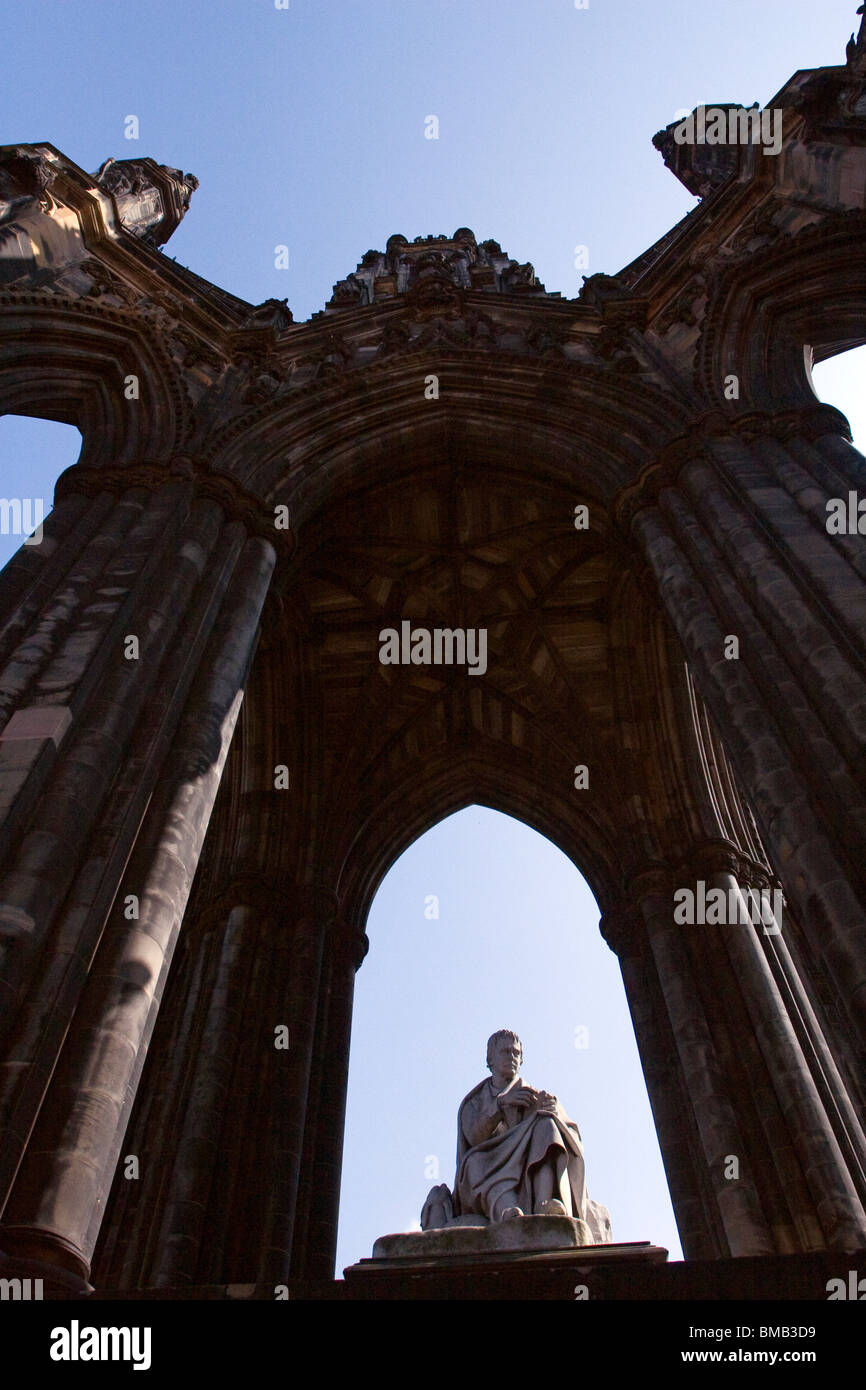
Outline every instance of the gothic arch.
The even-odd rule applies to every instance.
[[[439,348],[376,363],[360,372],[331,377],[317,389],[257,411],[258,419],[240,420],[238,432],[219,441],[212,465],[216,470],[241,477],[248,488],[277,502],[288,502],[298,528],[326,510],[332,491],[341,496],[351,486],[372,486],[390,476],[397,454],[409,469],[432,462],[447,440],[458,437],[466,454],[502,467],[530,469],[543,451],[546,477],[567,482],[579,471],[582,485],[607,504],[661,446],[684,428],[690,416],[685,402],[673,402],[651,381],[635,379],[626,399],[615,375],[604,369],[467,351],[457,354]],[[442,405],[425,398],[425,379],[437,375]]]
[[[145,458],[166,456],[179,449],[188,425],[189,408],[183,381],[151,326],[134,316],[55,296],[23,293],[5,296],[0,342],[0,411],[51,418],[79,427],[84,440],[79,463],[82,467],[114,467]],[[123,384],[129,376],[137,377],[143,396],[136,400],[126,399]]]
[[[602,931],[620,963],[687,1260],[854,1250],[866,1244],[866,955],[864,566],[860,531],[828,532],[825,501],[862,487],[864,465],[838,411],[814,402],[804,358],[864,341],[861,243],[866,19],[843,67],[797,74],[775,99],[786,109],[782,155],[656,142],[701,206],[617,275],[591,275],[574,302],[547,291],[532,270],[466,229],[368,252],[318,316],[296,325],[285,303],[246,304],[159,254],[184,212],[196,180],[148,160],[117,161],[89,176],[49,145],[0,150],[0,405],[78,424],[86,451],[60,481],[42,546],[23,548],[0,580],[0,1022],[9,1065],[0,1072],[2,1251],[62,1288],[273,1284],[331,1277],[354,973],[364,956],[363,922],[374,887],[404,844],[449,810],[478,799],[536,825],[581,866],[602,906]],[[488,666],[380,660],[380,630],[403,625],[484,631]],[[704,883],[736,906],[746,889],[784,891],[783,922],[676,920],[674,894]],[[121,1146],[151,1157],[140,1183],[119,1177]],[[141,374],[143,411],[122,398],[125,375]],[[272,1044],[278,1024],[292,1036],[285,1057]],[[244,1200],[233,1212],[218,1166]],[[575,765],[588,765],[589,789],[573,786]],[[589,529],[574,526],[576,504],[589,505]]]
[[[754,408],[771,402],[777,407],[806,405],[814,400],[805,364],[804,352],[811,348],[818,361],[866,342],[866,253],[864,239],[866,216],[860,211],[850,211],[809,224],[793,235],[781,236],[774,227],[768,244],[740,256],[720,273],[713,301],[709,306],[699,351],[699,376],[711,398],[722,401],[722,384],[734,361],[740,365],[742,399]]]

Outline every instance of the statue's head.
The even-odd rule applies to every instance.
[[[489,1038],[487,1046],[487,1066],[492,1072],[494,1063],[494,1057],[501,1044],[505,1043],[511,1046],[516,1046],[519,1053],[518,1068],[522,1062],[523,1056],[522,1044],[517,1034],[510,1030],[499,1030]]]

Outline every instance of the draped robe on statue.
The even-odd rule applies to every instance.
[[[559,1197],[578,1219],[585,1220],[596,1243],[610,1241],[608,1210],[587,1198],[582,1144],[577,1125],[569,1119],[557,1101],[553,1107],[527,1110],[501,1102],[502,1118],[488,1138],[473,1144],[470,1137],[492,1117],[500,1104],[492,1078],[486,1078],[465,1097],[458,1112],[457,1172],[453,1196],[455,1216],[477,1214],[496,1221],[507,1205],[518,1205],[526,1215],[533,1213],[537,1204],[535,1182],[540,1165],[550,1161],[555,1165],[554,1197]],[[508,1090],[525,1085],[518,1076]]]

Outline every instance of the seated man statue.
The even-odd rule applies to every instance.
[[[506,1030],[495,1033],[488,1041],[487,1063],[492,1075],[472,1089],[460,1105],[458,1117],[457,1171],[453,1195],[443,1183],[431,1191],[422,1214],[423,1230],[454,1223],[467,1224],[472,1216],[481,1217],[481,1224],[532,1215],[565,1216],[587,1223],[587,1243],[607,1243],[611,1241],[609,1212],[587,1196],[582,1145],[577,1125],[570,1120],[554,1095],[527,1085],[519,1075],[523,1046],[515,1033]]]

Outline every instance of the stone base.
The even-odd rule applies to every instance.
[[[668,1263],[666,1250],[646,1242],[628,1244],[586,1247],[571,1251],[465,1256],[454,1260],[435,1259],[424,1264],[406,1259],[364,1260],[345,1269],[343,1286],[335,1285],[334,1297],[362,1301],[558,1301],[585,1298],[595,1304],[615,1304],[622,1301],[662,1304],[732,1301],[741,1303],[800,1300],[827,1303],[830,1278],[866,1277],[866,1252],[819,1252]],[[300,1285],[292,1290],[293,1299],[327,1297],[324,1284],[306,1291]]]
[[[75,1274],[58,1263],[25,1255],[18,1251],[0,1249],[0,1279],[29,1281],[32,1288],[39,1287],[39,1292],[33,1295],[37,1300],[55,1298],[80,1298],[93,1293],[93,1286],[83,1277]]]
[[[422,1263],[399,1258],[391,1260],[368,1259],[346,1268],[344,1280],[289,1280],[290,1301],[574,1301],[580,1286],[585,1286],[588,1299],[600,1307],[643,1301],[654,1306],[653,1319],[663,1314],[662,1305],[781,1302],[797,1301],[827,1304],[830,1279],[866,1279],[866,1249],[855,1252],[825,1251],[795,1254],[668,1262],[666,1251],[647,1242],[587,1247],[571,1251],[466,1256],[449,1261],[442,1259]],[[128,1289],[97,1288],[90,1296],[52,1290],[46,1282],[44,1300],[72,1297],[82,1304],[105,1301],[165,1303],[275,1301],[274,1282],[266,1284],[245,1284]],[[768,1321],[779,1322],[778,1310]]]
[[[564,1216],[537,1216],[533,1215],[492,1223],[479,1223],[472,1218],[462,1217],[445,1227],[383,1236],[373,1244],[373,1261],[400,1259],[426,1263],[437,1258],[452,1259],[467,1255],[473,1256],[509,1252],[530,1253],[534,1252],[571,1250],[593,1244],[591,1234],[585,1221]]]
[[[601,1272],[630,1271],[630,1282],[640,1281],[667,1262],[667,1251],[648,1242],[601,1245],[577,1245],[584,1223],[561,1217],[532,1217],[472,1228],[456,1228],[383,1237],[374,1244],[374,1256],[344,1269],[347,1298],[464,1298],[535,1297],[529,1290],[567,1286],[571,1298],[578,1283],[594,1287]],[[510,1248],[493,1242],[503,1240],[503,1231],[513,1227],[527,1227],[523,1233],[513,1235]],[[555,1233],[546,1224],[554,1221],[561,1228]]]

